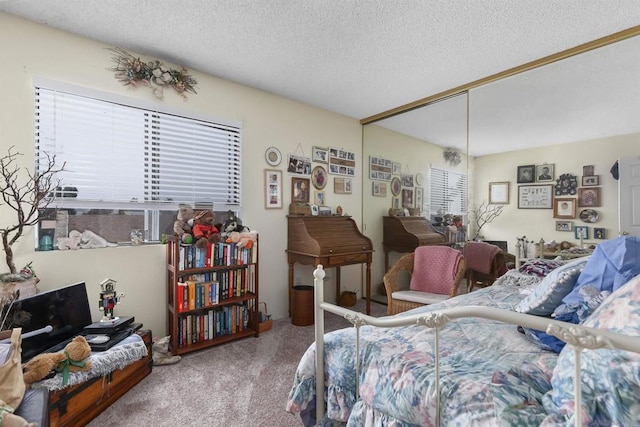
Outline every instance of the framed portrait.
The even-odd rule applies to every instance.
[[[599,186],[595,188],[578,188],[578,207],[597,207],[601,206],[600,190]]]
[[[509,182],[489,182],[489,204],[509,204]]]
[[[328,154],[329,150],[328,148],[313,146],[312,149],[312,160],[313,162],[324,163],[328,163]]]
[[[305,178],[291,177],[291,201],[295,203],[309,203],[310,198],[309,194],[310,188],[310,178]]]
[[[601,240],[606,239],[606,232],[605,228],[594,228],[594,239],[599,239]]]
[[[576,216],[576,198],[555,198],[553,202],[554,210],[554,218],[567,219],[574,219]]]
[[[586,176],[590,176],[594,175],[594,165],[586,165],[584,166],[583,167],[583,175]]]
[[[401,174],[401,179],[402,187],[413,187],[414,185],[414,176],[411,174]]]
[[[582,179],[582,186],[598,186],[599,184],[599,175],[592,175],[590,176],[583,176]]]
[[[555,176],[554,173],[555,165],[551,164],[536,165],[536,182],[548,182],[553,181]]]
[[[535,165],[524,165],[517,167],[517,183],[535,183]]]
[[[373,184],[373,188],[372,190],[373,196],[380,197],[386,197],[387,193],[387,184],[384,182],[379,182],[375,181],[371,184]]]
[[[314,196],[314,204],[320,206],[324,206],[326,203],[326,196],[325,191],[315,191]]]
[[[578,239],[582,238],[583,240],[589,238],[588,227],[586,226],[575,226],[574,228],[575,238]]]
[[[265,169],[265,209],[280,209],[283,207],[282,198],[282,171],[279,170]]]
[[[552,185],[522,185],[518,187],[518,209],[552,209],[552,202],[553,198]]]
[[[413,189],[402,189],[401,203],[402,203],[401,207],[404,208],[413,208],[413,200],[414,202],[413,195]]]
[[[400,209],[400,198],[398,197],[393,197],[392,202],[392,208],[395,209]]]
[[[349,178],[334,178],[334,193],[339,194],[351,194],[352,192],[352,180]]]
[[[392,174],[395,175],[401,175],[401,163],[397,162],[393,162],[392,165]]]
[[[311,181],[313,185],[317,190],[321,190],[325,188],[327,179],[327,172],[323,166],[315,166],[312,171],[311,176]]]
[[[568,232],[572,231],[573,225],[574,224],[570,221],[556,221],[556,231],[564,232]]]

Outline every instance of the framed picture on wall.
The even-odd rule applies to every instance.
[[[509,182],[490,182],[489,185],[489,204],[509,204]]]
[[[594,239],[606,239],[606,232],[605,228],[594,228]]]
[[[588,226],[575,226],[574,228],[575,238],[578,239],[582,238],[583,240],[589,238]]]
[[[582,179],[582,186],[595,186],[599,185],[599,175],[593,175],[591,176],[583,176]]]
[[[567,219],[574,219],[576,216],[576,198],[555,198],[553,202],[554,208],[554,218]]]
[[[552,185],[522,185],[518,187],[518,209],[552,209],[552,202],[553,198]]]
[[[535,183],[535,165],[524,165],[517,167],[517,183]]]
[[[310,179],[308,178],[303,178],[291,177],[291,201],[295,203],[309,203]]]
[[[279,170],[265,169],[265,209],[280,209],[283,207],[282,200],[282,171]]]
[[[554,171],[555,165],[551,164],[536,165],[536,182],[549,182],[554,180]]]
[[[597,207],[601,206],[600,193],[600,187],[594,188],[578,188],[578,207]]]
[[[574,224],[570,221],[556,221],[556,231],[564,232],[568,232],[572,231],[573,225]]]

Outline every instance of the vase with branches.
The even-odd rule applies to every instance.
[[[18,272],[15,264],[12,246],[22,237],[28,227],[35,225],[42,219],[39,214],[41,209],[45,209],[52,202],[53,189],[59,184],[55,178],[56,174],[64,169],[64,164],[60,167],[56,167],[55,156],[47,155],[38,169],[34,172],[18,165],[18,160],[21,155],[12,145],[3,157],[0,157],[0,189],[2,200],[1,207],[14,213],[14,221],[9,220],[0,227],[0,236],[5,254],[5,260],[9,271],[0,275],[0,330],[4,329],[8,314],[14,301],[19,298],[18,283],[30,280],[34,280],[35,276],[30,264]],[[7,219],[11,216],[6,214]]]
[[[503,211],[503,206],[499,205],[493,205],[483,201],[480,205],[472,206],[469,212],[474,224],[475,234],[471,240],[475,240],[482,237],[480,234],[481,229],[487,224],[488,224],[495,220]]]

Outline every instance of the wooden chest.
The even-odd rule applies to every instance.
[[[122,369],[115,370],[107,376],[94,378],[86,382],[49,393],[49,423],[50,427],[63,426],[83,426],[87,424],[109,406],[144,378],[151,373],[153,364],[152,355],[152,335],[150,330],[141,330],[137,333],[143,338],[148,350],[148,355]]]

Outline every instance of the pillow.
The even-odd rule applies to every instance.
[[[519,272],[526,274],[533,275],[540,277],[544,277],[548,274],[553,270],[565,264],[567,262],[563,260],[551,260],[536,258],[534,259],[529,259],[519,268]]]
[[[562,299],[572,290],[581,272],[585,267],[589,257],[585,257],[574,260],[552,270],[533,290],[530,295],[525,298],[516,306],[515,311],[527,314],[542,316],[548,316],[552,314],[556,308],[562,303]]]
[[[637,397],[640,392],[640,354],[612,349],[600,349],[596,350],[583,350],[581,357],[582,369],[581,373],[584,419],[591,425],[637,425],[640,418],[640,408]],[[607,330],[631,336],[640,336],[640,274],[622,286],[601,304],[584,322],[584,326]],[[546,412],[567,414],[567,418],[572,417],[574,410],[574,400],[573,387],[575,350],[570,345],[561,350],[551,381],[553,388],[542,398]]]
[[[601,291],[608,291],[612,292],[635,276],[640,273],[640,237],[632,236],[624,236],[600,243],[591,255],[590,260],[577,281],[573,291],[564,297],[562,303],[571,304],[581,303],[583,299],[578,290],[588,284]]]

